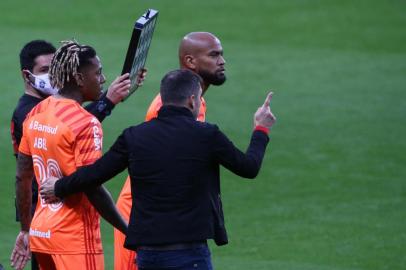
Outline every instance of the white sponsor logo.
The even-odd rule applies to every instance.
[[[45,138],[41,138],[35,137],[34,140],[34,148],[40,149],[47,150],[46,140]]]
[[[30,126],[29,124],[29,129],[37,130],[38,131],[47,133],[55,135],[57,131],[58,127],[58,126],[53,127],[51,126],[42,124],[37,121],[31,121]]]
[[[51,233],[49,229],[47,232],[45,232],[39,231],[35,229],[30,228],[29,236],[33,236],[41,238],[45,238],[50,239],[51,237]]]
[[[98,151],[102,149],[102,139],[100,133],[101,129],[100,131],[99,125],[98,127],[99,121],[95,118],[93,118],[90,122],[94,124],[93,127],[92,126],[94,140],[95,150]]]

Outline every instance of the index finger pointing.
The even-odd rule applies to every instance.
[[[271,92],[269,92],[267,96],[263,105],[264,107],[268,107],[269,106],[272,99],[273,94],[272,90]]]

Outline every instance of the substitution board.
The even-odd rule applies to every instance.
[[[148,9],[135,23],[122,71],[122,74],[130,73],[131,86],[129,94],[124,100],[137,90],[138,86],[137,81],[137,77],[140,69],[144,68],[148,53],[154,31],[156,24],[158,16],[158,11],[153,9]]]

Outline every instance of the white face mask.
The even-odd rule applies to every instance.
[[[34,88],[42,93],[46,95],[53,95],[57,93],[59,89],[55,88],[52,87],[50,82],[49,75],[48,73],[43,74],[39,75],[35,75],[31,73],[30,73],[34,78],[35,80],[33,84],[30,80],[30,82],[33,88]]]

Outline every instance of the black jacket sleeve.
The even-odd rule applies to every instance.
[[[101,122],[109,115],[110,115],[115,106],[106,96],[108,92],[105,92],[100,99],[91,103],[86,106],[85,107],[85,108],[88,112],[92,114]]]
[[[255,178],[259,172],[264,155],[266,147],[269,141],[269,137],[265,132],[257,130],[253,132],[249,146],[245,154],[235,147],[233,143],[216,127],[212,147],[215,160],[220,164],[232,172],[242,177],[249,178]]]
[[[62,178],[55,183],[55,195],[60,198],[62,198],[68,195],[79,192],[88,190],[90,188],[94,188],[102,184],[124,170],[124,169],[128,167],[128,152],[123,133],[116,141],[107,153],[106,153],[92,165],[82,167],[72,174]]]

